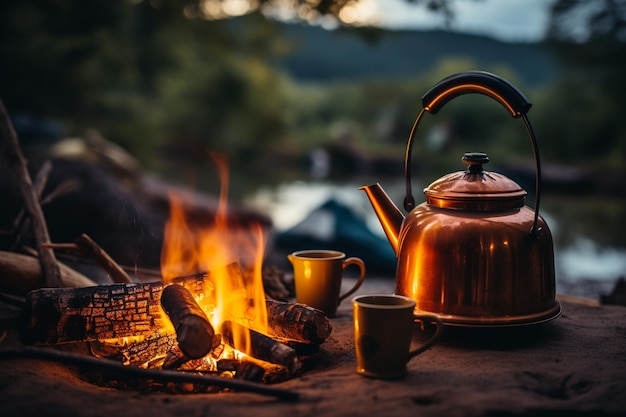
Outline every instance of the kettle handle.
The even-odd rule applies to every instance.
[[[534,221],[530,236],[536,237],[538,230],[538,224],[541,176],[541,169],[539,152],[534,132],[526,114],[530,109],[532,104],[518,89],[505,79],[489,72],[481,71],[467,71],[454,74],[443,79],[435,85],[422,96],[423,107],[412,126],[407,145],[405,157],[405,166],[406,192],[404,203],[405,208],[409,213],[415,206],[415,201],[412,195],[410,164],[413,141],[417,127],[424,113],[436,114],[446,103],[458,96],[470,93],[477,93],[486,95],[497,101],[515,118],[522,118],[531,143],[536,168]]]

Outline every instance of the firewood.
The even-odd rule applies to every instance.
[[[11,252],[0,251],[0,291],[16,295],[25,296],[28,292],[45,286],[45,278],[43,274],[39,260],[35,257]],[[64,287],[85,287],[97,285],[96,283],[85,276],[70,268],[63,264],[59,264],[61,275],[61,285]]]
[[[120,353],[123,365],[141,366],[156,358],[160,358],[165,357],[167,353],[175,349],[177,345],[176,335],[173,333],[169,333],[159,330],[147,336],[147,337],[140,342],[132,343],[120,349]]]
[[[235,379],[248,381],[255,382],[262,382],[265,373],[265,369],[261,366],[250,361],[241,361],[239,365],[237,366],[235,374]]]
[[[180,348],[176,343],[166,354],[163,361],[161,368],[164,369],[194,370],[200,365],[200,364],[204,362],[204,358],[194,359],[189,358]]]
[[[332,326],[327,316],[320,310],[298,303],[290,303],[267,299],[266,301],[268,321],[268,332],[274,336],[304,342],[319,344],[324,342],[330,335],[332,331]]]
[[[36,344],[51,344],[78,341],[89,341],[131,336],[145,336],[159,329],[164,318],[158,304],[164,287],[161,282],[138,284],[114,284],[75,289],[59,289],[47,288],[34,291],[28,294],[26,301],[23,337],[26,342]],[[319,344],[325,341],[332,331],[330,322],[323,312],[301,304],[293,304],[266,299],[268,318],[268,333],[278,338],[293,340],[298,342]],[[205,280],[206,274],[202,274],[174,280],[185,287],[196,297],[202,294],[207,284]]]
[[[197,303],[190,292],[183,286],[176,284],[171,284],[164,288],[161,295],[161,305],[167,314],[175,329],[179,346],[182,352],[188,357],[192,359],[200,358],[206,355],[212,349],[215,332],[205,313]]]
[[[39,260],[47,286],[53,287],[57,287],[61,286],[61,273],[53,251],[41,245],[50,243],[50,239],[48,230],[40,203],[27,168],[27,164],[19,146],[17,135],[14,129],[2,100],[0,100],[0,132],[7,144],[6,151],[6,158],[14,173],[17,179],[26,208],[30,216],[34,234],[37,243],[36,248],[39,256]]]
[[[262,276],[264,289],[268,297],[269,297],[275,300],[286,301],[295,297],[295,287],[293,281],[293,279],[289,280],[286,279],[286,273],[273,265],[272,267],[263,268]]]
[[[294,349],[259,332],[253,330],[231,321],[225,321],[221,327],[222,337],[225,343],[245,353],[254,358],[274,364],[280,365],[286,368],[291,375],[300,370],[300,363],[297,357]],[[249,335],[249,343],[238,339],[236,335],[245,334],[246,331]]]

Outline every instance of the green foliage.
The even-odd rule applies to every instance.
[[[174,0],[156,2],[27,0],[0,4],[0,54],[7,65],[0,65],[0,95],[11,113],[26,113],[63,120],[70,135],[80,135],[85,128],[95,128],[139,157],[147,167],[162,171],[200,170],[209,163],[208,152],[220,152],[245,175],[270,176],[301,168],[309,151],[317,147],[346,148],[370,157],[402,158],[411,125],[421,107],[421,96],[435,83],[449,74],[479,67],[477,61],[457,55],[442,60],[424,75],[346,80],[314,84],[295,81],[276,68],[275,61],[298,45],[293,39],[282,36],[278,25],[257,15],[234,21],[209,21],[184,17],[182,2]],[[556,83],[529,89],[515,69],[496,63],[482,68],[505,77],[524,91],[534,104],[530,114],[545,160],[578,164],[603,163],[618,167],[626,154],[626,124],[621,114],[626,94],[621,74],[596,64],[587,72],[584,66],[564,67]],[[414,159],[440,174],[460,166],[459,158],[466,151],[487,151],[494,161],[532,159],[522,125],[489,98],[472,96],[455,100],[436,116],[425,118],[415,142]],[[593,45],[568,45],[569,56],[588,56]]]

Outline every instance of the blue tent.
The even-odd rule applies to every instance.
[[[395,277],[396,257],[387,239],[372,232],[363,218],[348,207],[335,199],[331,198],[313,211],[301,222],[290,229],[278,234],[275,243],[277,247],[290,251],[309,249],[330,249],[344,252],[349,256],[360,257],[365,262],[368,272]]]

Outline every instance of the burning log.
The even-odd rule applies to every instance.
[[[214,340],[215,332],[205,313],[196,302],[190,292],[183,286],[176,284],[172,284],[164,288],[161,295],[161,305],[173,324],[177,335],[178,344],[181,351],[189,358],[194,359],[203,357],[210,352],[214,345]]]
[[[140,342],[132,343],[124,347],[119,350],[124,365],[128,365],[139,366],[147,363],[155,358],[159,358],[164,357],[167,353],[176,349],[177,345],[176,335],[164,332],[159,330],[151,334]]]
[[[282,343],[271,338],[263,334],[231,321],[226,321],[222,324],[221,331],[225,343],[243,352],[247,352],[251,357],[271,363],[280,365],[285,367],[290,374],[297,372],[301,366],[296,354],[295,350]],[[249,335],[249,349],[246,349],[245,342],[237,339],[236,334],[244,334],[246,331]]]
[[[146,336],[163,326],[163,316],[159,304],[163,285],[159,283],[149,283],[147,284],[116,284],[78,288],[44,288],[28,293],[23,311],[22,322],[22,340],[28,344],[54,344],[81,341],[91,341],[136,336]]]

